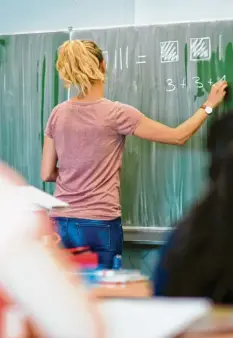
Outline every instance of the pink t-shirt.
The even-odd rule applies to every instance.
[[[55,196],[70,204],[71,208],[65,212],[53,213],[52,216],[57,216],[105,220],[111,220],[121,216],[120,197],[120,173],[125,140],[125,136],[133,134],[136,128],[139,124],[143,114],[133,107],[128,105],[117,102],[113,102],[106,99],[102,99],[96,102],[86,103],[68,100],[55,107],[52,112],[45,131],[45,135],[54,140],[58,158],[59,166],[59,174],[56,183]]]

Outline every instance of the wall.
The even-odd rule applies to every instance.
[[[174,0],[102,0],[101,2],[97,0],[36,0],[0,0],[0,9],[2,13],[0,23],[0,34],[23,32],[55,30],[60,30],[67,29],[70,25],[76,28],[124,25],[138,24],[136,25],[164,22],[184,21],[212,19],[222,19],[227,18],[233,14],[233,2],[229,0],[222,0],[221,2],[217,0],[196,0],[196,2],[180,0],[175,0],[175,12],[174,9]]]
[[[1,15],[0,26],[0,33],[3,34],[19,32],[58,30],[67,29],[70,25],[75,28],[101,26],[112,26],[130,24],[134,24],[134,0],[104,0],[100,1],[96,0],[87,0],[83,1],[77,0],[0,0],[0,9],[5,15]]]
[[[206,0],[208,1],[198,0],[193,1],[189,0],[186,1],[184,0],[135,0],[135,24],[139,25],[144,24],[173,22],[180,21],[193,21],[206,20],[225,19],[233,16],[233,2],[229,0],[222,0],[221,2],[217,0]]]

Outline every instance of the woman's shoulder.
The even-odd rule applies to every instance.
[[[66,100],[62,102],[57,104],[53,109],[53,111],[58,111],[58,110],[66,108],[68,105],[70,100]]]
[[[102,101],[103,104],[107,104],[119,109],[119,108],[123,110],[130,109],[130,108],[132,109],[136,109],[135,107],[129,104],[124,103],[119,101],[111,100],[110,100],[106,98],[105,97]]]
[[[57,113],[59,111],[66,108],[67,106],[67,102],[69,101],[65,100],[67,101],[64,101],[58,104],[52,109],[51,116],[55,116]]]

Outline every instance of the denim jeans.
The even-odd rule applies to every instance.
[[[108,221],[95,220],[57,217],[53,219],[56,225],[58,234],[60,235],[62,243],[65,248],[71,248],[87,246],[94,252],[98,254],[99,264],[102,268],[109,269],[113,268],[113,260],[114,256],[118,254],[121,255],[123,247],[123,232],[121,222],[121,217],[114,220]]]

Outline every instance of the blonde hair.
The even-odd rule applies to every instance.
[[[85,40],[74,40],[70,41],[67,41],[60,46],[56,66],[60,76],[68,87],[72,85],[79,88],[84,97],[90,90],[95,81],[99,80],[104,81],[105,76],[103,70],[101,70],[100,65],[104,59],[103,54],[101,50],[93,41]]]

